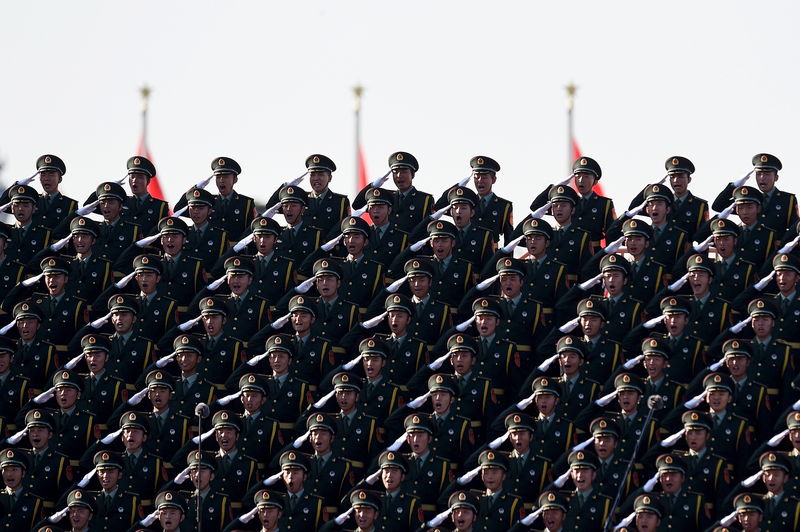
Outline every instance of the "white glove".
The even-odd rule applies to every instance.
[[[582,442],[573,446],[572,451],[578,451],[583,450],[590,446],[594,441],[594,437],[590,437]]]
[[[197,316],[199,317],[194,318],[182,323],[178,326],[179,330],[184,332],[194,327],[197,323],[201,321],[202,317],[203,316]]]
[[[554,485],[559,488],[563,487],[563,486],[570,477],[570,470],[567,470],[566,472],[561,475],[554,481]]]
[[[123,288],[135,277],[136,273],[136,271],[134,271],[129,274],[128,274],[117,282],[115,283],[115,287],[118,288]]]
[[[283,327],[288,321],[291,317],[291,313],[287,313],[270,324],[270,326],[274,329],[279,329]]]
[[[335,517],[335,523],[338,525],[343,525],[354,510],[353,506],[351,508]]]
[[[624,363],[623,366],[626,370],[629,370],[633,368],[643,360],[644,356],[645,355],[641,354],[639,355],[638,355],[632,359]]]
[[[73,236],[70,234],[54,243],[50,245],[50,249],[53,251],[57,251],[61,249],[67,245]]]
[[[432,392],[427,392],[419,396],[407,404],[408,408],[416,409],[420,408],[430,396]]]
[[[732,204],[726,208],[721,212],[717,215],[717,219],[719,219],[723,220],[728,218],[733,211],[735,207],[735,204]]]
[[[652,492],[656,485],[658,481],[660,473],[656,472],[645,484],[643,487],[643,491],[647,493]]]
[[[197,444],[198,444],[205,440],[214,434],[215,429],[213,428],[212,428],[198,436],[196,436],[192,439],[192,443]]]
[[[665,315],[660,315],[658,316],[650,319],[643,323],[643,327],[647,329],[651,329],[653,328],[663,321],[665,317]]]
[[[624,215],[627,217],[634,217],[646,207],[647,201],[645,201],[633,209],[628,211],[625,211]]]
[[[709,235],[702,243],[694,243],[693,250],[697,253],[701,253],[707,250],[710,246],[713,241],[713,235]]]
[[[681,289],[683,285],[687,282],[689,276],[689,272],[688,272],[668,286],[669,291],[675,292]]]
[[[105,315],[95,320],[94,320],[90,323],[91,327],[96,329],[102,327],[111,317],[111,312],[110,312]]]
[[[156,361],[155,365],[159,368],[163,368],[164,367],[174,359],[177,354],[177,352],[173,352]]]
[[[278,471],[280,472],[274,474],[267,478],[262,481],[263,485],[268,486],[275,484],[281,477],[282,475],[282,471]]]
[[[569,333],[578,327],[580,318],[576,317],[563,325],[559,327],[559,331],[563,333]]]
[[[622,236],[616,240],[605,247],[603,251],[607,254],[612,254],[616,252],[620,248],[624,242],[626,237]]]
[[[29,287],[33,285],[37,282],[43,277],[43,273],[41,273],[37,275],[29,278],[23,281],[22,282],[21,284],[26,287]]]
[[[698,407],[705,399],[707,394],[706,390],[700,394],[685,402],[684,405],[687,409],[693,409]]]
[[[435,371],[438,370],[449,357],[451,355],[448,353],[445,354],[439,357],[429,364],[428,363],[428,368]]]
[[[510,433],[511,432],[507,431],[505,433],[491,441],[489,444],[489,448],[493,449],[497,449],[499,447],[506,441],[510,434]]]
[[[242,239],[234,245],[233,249],[235,253],[238,253],[245,249],[253,240],[255,235],[251,233],[246,236],[246,237]]]
[[[737,323],[729,328],[729,331],[734,334],[738,334],[740,332],[752,321],[752,317],[747,317],[747,318]]]
[[[6,334],[14,327],[16,323],[16,319],[15,319],[11,321],[11,322],[0,329],[0,334]]]
[[[94,211],[97,206],[101,202],[98,200],[96,200],[76,210],[76,215],[80,216],[84,216]]]
[[[570,184],[576,174],[572,173],[568,176],[557,184],[559,186],[565,186]]]
[[[127,403],[131,405],[135,405],[139,404],[146,395],[148,391],[147,387],[144,388],[132,396],[128,399]]]
[[[307,431],[300,436],[294,439],[293,444],[292,444],[294,448],[298,448],[302,446],[305,441],[307,441],[310,435],[310,431]]]
[[[794,249],[800,242],[800,233],[794,239],[780,248],[777,253],[780,254],[784,254],[788,253]]]
[[[86,473],[78,483],[78,487],[83,488],[88,484],[96,473],[97,469],[95,466],[93,469]]]
[[[466,484],[470,482],[481,472],[482,466],[479,465],[461,476],[457,478],[458,484],[462,485]]]
[[[379,178],[377,178],[370,183],[370,187],[373,188],[378,188],[382,186],[388,179],[391,173],[391,170]]]
[[[737,188],[743,185],[750,177],[754,172],[756,170],[752,170],[745,175],[745,176],[734,181],[732,181],[732,185],[736,188]]]
[[[349,371],[359,363],[363,357],[364,356],[360,354],[350,361],[346,363],[342,366],[345,371]]]
[[[379,325],[388,314],[388,311],[386,311],[370,319],[365,321],[361,324],[363,328],[368,329],[374,328]]]
[[[295,288],[295,292],[302,294],[308,292],[313,285],[315,281],[315,277],[311,277],[303,282]]]
[[[84,357],[84,353],[80,353],[80,354],[74,357],[65,364],[65,368],[70,370],[74,368]]]
[[[601,273],[594,277],[584,282],[579,284],[579,288],[584,291],[587,291],[598,284],[602,281],[603,274]]]
[[[321,246],[321,249],[326,252],[327,252],[334,248],[342,239],[344,235],[343,232],[336,237],[330,240]]]
[[[543,372],[548,370],[549,368],[552,364],[554,362],[558,359],[559,355],[560,354],[556,353],[545,360],[537,367],[538,370]]]
[[[475,321],[476,317],[476,316],[473,315],[472,317],[457,325],[455,329],[459,332],[463,332]]]
[[[100,440],[104,445],[106,445],[112,442],[122,434],[123,430],[124,429],[119,429],[107,435]]]
[[[438,514],[432,519],[426,523],[428,527],[437,527],[447,519],[453,511],[453,508],[449,508],[444,511]]]
[[[47,390],[39,394],[33,398],[33,402],[37,404],[41,404],[46,402],[54,396],[55,388],[56,387],[52,387]]]
[[[526,236],[523,234],[504,245],[501,249],[503,253],[512,253],[516,247]]]
[[[781,432],[775,435],[768,440],[767,445],[771,447],[775,447],[779,445],[788,434],[790,429],[786,429]]]
[[[286,182],[283,183],[283,186],[297,186],[309,172],[307,171],[300,176],[290,181]]]
[[[312,405],[313,407],[318,409],[323,407],[327,402],[329,400],[335,395],[336,391],[335,389],[330,392],[329,392],[318,400]]]
[[[614,391],[596,400],[595,404],[599,406],[604,407],[611,403],[615,399],[617,395],[617,391],[615,389]]]
[[[412,252],[416,252],[423,248],[431,239],[430,235],[427,237],[409,246],[409,248]]]
[[[234,400],[239,398],[242,394],[241,390],[231,394],[227,395],[217,400],[216,402],[220,405],[224,406],[228,404]]]
[[[493,283],[499,279],[499,274],[497,274],[493,276],[488,278],[483,281],[480,282],[476,287],[478,291],[483,291],[490,287]]]
[[[432,220],[438,220],[445,214],[449,211],[450,207],[450,205],[449,204],[432,214],[431,217]]]
[[[672,447],[682,438],[685,433],[685,429],[682,429],[677,432],[666,438],[660,442],[660,447]]]
[[[769,284],[776,274],[774,269],[772,272],[759,281],[753,285],[756,290],[761,291]]]
[[[535,219],[539,219],[543,217],[548,212],[552,205],[552,202],[548,201],[548,202],[538,209],[531,214],[531,218]]]
[[[391,283],[385,290],[389,293],[395,293],[403,284],[408,278],[408,277],[409,276],[405,275],[404,276],[397,280]]]
[[[154,234],[156,235],[149,236],[141,239],[135,242],[136,246],[140,247],[144,247],[149,245],[155,241],[160,238],[161,234]]]

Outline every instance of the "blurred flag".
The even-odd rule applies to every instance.
[[[158,180],[158,176],[156,174],[150,181],[148,187],[148,191],[150,195],[157,199],[166,200]],[[155,163],[147,146],[145,132],[142,131],[139,144],[135,155],[143,156],[155,164]]]
[[[573,161],[581,157],[582,155],[576,139],[573,136],[572,141],[572,159]],[[599,180],[594,184],[593,190],[597,195],[602,196],[606,196]],[[577,191],[577,187],[572,187],[576,188]]]

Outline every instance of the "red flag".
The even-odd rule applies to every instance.
[[[582,156],[580,149],[574,137],[572,139],[572,160],[574,161]],[[601,196],[605,196],[605,194],[599,180],[594,184],[593,190],[597,195]]]
[[[148,193],[155,198],[165,200],[165,197],[158,181],[157,176],[154,176],[150,181],[148,185]],[[142,132],[136,154],[146,158],[155,164],[147,146],[144,133]]]
[[[359,191],[366,187],[368,183],[367,171],[363,147],[359,142],[358,149],[358,162],[357,191]],[[369,223],[371,223],[371,218],[368,218],[369,214],[365,212],[360,217]]]

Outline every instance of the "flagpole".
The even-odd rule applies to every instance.
[[[565,87],[567,94],[567,115],[568,137],[568,148],[567,152],[568,164],[567,171],[572,172],[573,156],[573,141],[574,137],[573,130],[573,117],[574,99],[577,88],[573,83],[571,83]]]
[[[364,89],[361,85],[357,85],[353,89],[355,100],[354,119],[355,117],[355,165],[354,167],[356,174],[354,182],[356,183],[356,191],[358,191],[358,187],[360,175],[361,161],[361,156],[360,152],[361,146],[361,131],[360,116],[362,101],[362,96]]]
[[[146,154],[147,151],[147,118],[149,99],[150,94],[151,90],[146,84],[140,88],[140,92],[142,99],[142,142],[141,151]]]

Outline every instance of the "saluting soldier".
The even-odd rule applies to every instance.
[[[209,192],[203,189],[195,189],[189,191],[184,195],[188,208],[187,216],[191,219],[192,225],[188,227],[188,234],[184,249],[189,256],[201,259],[205,272],[210,272],[216,263],[228,249],[228,234],[224,230],[214,226],[210,223],[210,219],[213,214],[214,196]]]
[[[238,440],[242,430],[241,419],[236,414],[223,410],[214,415],[211,422],[213,426],[215,439],[219,449],[215,454],[218,467],[218,474],[211,483],[212,489],[226,495],[232,500],[238,501],[244,496],[250,486],[257,480],[258,468],[256,461],[247,455],[238,448]]]
[[[81,338],[81,348],[84,360],[89,371],[83,377],[84,383],[78,404],[79,408],[93,414],[98,422],[103,422],[108,418],[121,402],[127,399],[124,381],[107,369],[111,345],[111,341],[103,334],[87,334]]]
[[[281,422],[281,428],[285,428],[287,432],[291,431],[295,419],[306,408],[308,400],[308,383],[294,376],[290,371],[292,361],[296,354],[296,347],[291,340],[284,335],[273,335],[267,340],[266,347],[271,374],[267,382],[269,389],[264,409],[267,414]]]
[[[78,407],[78,402],[84,383],[83,378],[75,371],[60,368],[56,373],[53,379],[54,394],[57,408],[50,411],[55,424],[51,444],[55,450],[71,457],[80,455],[89,447],[92,436],[94,432],[95,416],[89,412]],[[32,401],[31,405],[37,404]]]
[[[533,452],[531,444],[538,429],[533,417],[521,412],[514,412],[505,417],[504,424],[508,435],[508,439],[513,449],[508,456],[509,466],[504,486],[510,492],[524,499],[529,499],[531,494],[541,492],[551,475],[551,463],[547,460]],[[531,510],[532,504],[525,502],[522,506],[527,510]]]
[[[534,399],[533,400],[537,414],[535,418],[535,428],[530,445],[530,450],[534,455],[543,457],[552,463],[573,445],[575,437],[575,428],[570,418],[564,416],[562,412],[558,407],[560,399],[561,391],[558,381],[549,377],[539,377],[533,380],[532,386]]]
[[[175,390],[170,402],[170,407],[183,416],[190,418],[194,415],[195,406],[199,403],[211,404],[216,396],[216,389],[213,383],[203,377],[198,371],[201,361],[204,357],[204,349],[202,340],[196,336],[189,334],[182,334],[175,338],[173,344],[174,360],[179,368],[179,375],[175,383]]]
[[[123,205],[129,199],[121,185],[111,182],[104,182],[98,186],[95,193],[99,204],[97,209],[103,217],[103,222],[100,223],[100,234],[95,249],[102,258],[113,262],[142,235],[142,228],[131,220],[123,218]]]
[[[333,346],[329,340],[322,336],[312,333],[318,310],[316,298],[310,298],[298,295],[292,298],[289,303],[290,323],[294,332],[293,339],[296,345],[296,351],[297,355],[292,364],[291,370],[296,377],[310,383],[317,383],[335,363]]]
[[[153,407],[152,411],[146,415],[149,426],[146,445],[147,449],[167,462],[187,440],[189,428],[189,419],[180,414],[170,407],[175,391],[174,379],[165,371],[153,370],[146,375],[145,383],[148,391],[147,397]]]
[[[359,313],[358,306],[348,300],[341,294],[343,274],[342,267],[335,261],[331,259],[320,259],[314,263],[313,274],[315,281],[315,286],[319,296],[317,300],[316,318],[312,328],[312,332],[337,343],[353,326],[358,321]]]
[[[359,343],[358,349],[362,362],[361,366],[365,377],[365,381],[359,396],[361,407],[367,414],[376,418],[381,424],[394,410],[402,405],[402,393],[400,387],[383,374],[389,354],[388,347],[384,341],[376,338],[367,338]]]
[[[544,529],[534,529],[528,526],[519,521],[508,531],[512,532],[527,532],[531,530],[535,530],[538,532],[560,532],[564,531],[563,524],[566,518],[569,502],[565,496],[555,491],[545,491],[540,494],[536,503],[537,507],[542,511],[541,516],[541,520],[544,525]]]
[[[112,297],[108,300],[108,308],[111,315],[111,322],[115,332],[110,336],[111,348],[107,365],[108,370],[126,382],[134,382],[142,373],[150,362],[154,351],[154,345],[148,338],[144,337],[136,325],[141,309],[139,302],[136,296],[129,294],[120,294]]]
[[[474,527],[491,532],[504,532],[510,529],[513,524],[524,515],[522,497],[506,490],[504,486],[509,468],[509,460],[502,454],[493,450],[484,450],[480,455],[478,460],[481,473],[481,480],[485,489],[479,495],[479,501],[478,518]]]
[[[280,233],[275,250],[278,255],[286,258],[299,265],[307,255],[315,250],[321,245],[322,231],[309,223],[304,219],[304,214],[308,208],[309,202],[308,192],[296,186],[283,186],[279,192],[279,199],[281,206],[279,212],[283,215],[287,225]]]
[[[349,460],[335,452],[333,444],[337,436],[337,427],[336,418],[329,414],[318,412],[310,414],[306,423],[306,429],[313,453],[309,459],[310,469],[305,487],[315,494],[323,498],[329,515],[335,513],[339,510],[338,506],[340,501],[355,485],[356,471]]]
[[[323,521],[328,520],[328,513],[325,507],[323,499],[306,488],[306,483],[310,469],[308,458],[300,453],[292,451],[285,451],[280,458],[280,466],[282,474],[282,479],[286,487],[285,502],[284,506],[286,510],[281,527],[286,527],[287,532],[297,532],[317,529]]]
[[[524,261],[513,258],[503,258],[498,260],[495,267],[498,275],[500,298],[501,321],[498,325],[498,333],[501,337],[514,343],[520,353],[522,371],[529,372],[532,368],[533,357],[532,352],[533,346],[537,345],[545,338],[547,321],[544,305],[528,294],[523,293],[526,280],[526,265]]]
[[[476,374],[484,377],[492,381],[494,394],[504,401],[506,389],[517,389],[521,386],[525,376],[522,370],[522,364],[520,355],[515,344],[497,332],[501,322],[501,304],[498,298],[492,297],[480,297],[473,302],[471,310],[475,318],[475,327],[479,335],[475,338],[479,345],[476,361],[474,368]]]
[[[419,258],[407,261],[404,265],[404,272],[407,277],[408,286],[411,293],[411,301],[414,306],[413,320],[409,325],[409,335],[413,336],[430,345],[434,344],[449,326],[451,321],[451,313],[450,306],[443,301],[433,296],[431,290],[434,282],[435,274],[433,264],[428,260]],[[438,295],[444,293],[437,290]]]
[[[456,247],[453,252],[454,256],[473,264],[475,271],[479,273],[485,263],[491,256],[494,250],[493,245],[493,232],[474,222],[477,206],[480,201],[478,195],[469,188],[457,186],[448,193],[448,200],[450,207],[450,214],[457,229]],[[411,239],[415,241],[424,238],[424,229],[428,224],[421,224],[411,234]]]
[[[436,510],[436,505],[432,504],[452,478],[451,467],[447,460],[434,454],[430,447],[436,429],[433,421],[428,416],[413,414],[407,417],[404,422],[406,437],[406,443],[411,451],[406,457],[409,464],[409,471],[406,477],[405,484],[409,492],[420,499],[425,517],[430,519]]]
[[[166,201],[152,197],[147,190],[152,179],[156,177],[156,169],[152,162],[141,156],[135,156],[128,159],[127,164],[128,181],[133,195],[126,200],[123,217],[132,221],[140,226],[144,234],[150,234],[160,220],[169,214],[169,206]]]
[[[409,471],[409,462],[402,454],[388,450],[382,452],[378,458],[378,465],[381,473],[380,481],[384,491],[380,498],[381,511],[377,519],[376,527],[389,532],[402,532],[415,529],[424,520],[419,499],[410,493],[405,484],[405,480]],[[356,487],[368,487],[369,483],[363,482]]]
[[[242,376],[239,382],[240,400],[243,407],[242,422],[242,431],[239,438],[238,445],[242,452],[256,460],[260,469],[273,458],[283,443],[283,439],[278,421],[268,416],[263,409],[269,390],[268,384],[265,376],[251,373]]]
[[[211,485],[216,478],[217,460],[212,453],[204,451],[194,451],[190,456],[188,464],[190,478],[196,489],[191,492],[182,492],[186,498],[188,512],[182,526],[190,527],[196,529],[210,531],[218,531],[222,530],[231,517],[231,504],[228,496],[218,491],[212,490]]]
[[[758,188],[764,196],[764,202],[760,217],[761,221],[781,238],[786,230],[795,224],[798,219],[797,201],[794,194],[779,190],[775,185],[778,179],[778,174],[782,169],[782,163],[776,156],[766,153],[760,153],[753,156],[752,163]],[[733,200],[734,183],[729,183],[717,197],[714,201],[712,207],[717,211],[721,211],[730,205]]]
[[[686,331],[689,335],[699,339],[705,343],[709,343],[727,326],[730,309],[729,303],[717,297],[710,291],[715,274],[714,264],[706,255],[698,254],[690,257],[687,262],[688,280],[691,289],[689,323]],[[661,293],[667,295],[668,289]]]
[[[283,517],[286,504],[283,494],[263,489],[257,492],[254,497],[255,504],[258,509],[257,514],[261,528],[259,532],[277,532],[284,522]],[[230,526],[236,526],[236,521],[224,530],[236,530],[236,528],[230,528]]]
[[[117,532],[128,529],[136,520],[144,517],[139,495],[120,489],[119,481],[122,479],[124,466],[121,458],[118,454],[103,449],[94,455],[94,465],[101,490],[93,493],[97,506],[97,512],[93,515],[92,522],[96,530],[106,532]]]
[[[611,509],[612,499],[594,488],[594,482],[599,464],[597,456],[591,451],[574,451],[569,454],[568,460],[570,471],[570,476],[576,488],[570,497],[566,518],[563,524],[564,530],[595,530],[602,527]]]
[[[4,487],[0,494],[0,528],[13,531],[20,530],[29,530],[42,516],[45,500],[40,496],[30,491],[26,482],[26,476],[30,467],[28,458],[24,451],[12,448],[8,448],[0,452],[0,470]]]
[[[187,502],[183,496],[177,491],[163,491],[156,496],[155,501],[155,507],[158,513],[156,514],[160,526],[163,532],[176,532],[181,530],[181,525],[189,511]],[[135,524],[134,530],[138,530]]]
[[[6,254],[7,247],[11,240],[11,233],[12,229],[5,223],[0,223],[0,289],[4,294],[8,293],[11,289],[23,280],[26,271],[26,267]],[[8,309],[4,306],[0,306],[0,315],[10,313]]]
[[[56,522],[60,524],[66,520],[71,532],[102,530],[97,524],[95,517],[98,513],[98,506],[91,491],[80,488],[70,490],[66,498],[66,506],[67,514]],[[44,526],[51,523],[50,517],[37,523],[35,529],[40,529],[39,526]]]
[[[476,206],[476,214],[473,220],[478,226],[483,227],[492,231],[494,242],[498,242],[501,235],[506,243],[512,239],[513,227],[513,204],[508,200],[497,196],[493,191],[493,186],[496,182],[500,166],[498,162],[487,156],[477,155],[470,160],[473,181],[480,200]]]
[[[646,398],[656,394],[661,397],[667,410],[675,408],[684,400],[685,391],[684,387],[669,378],[666,372],[670,364],[672,352],[668,342],[663,339],[654,337],[648,337],[642,342],[641,351],[643,356],[642,365],[647,376],[644,381]],[[653,413],[658,420],[662,417],[664,413],[658,411]]]
[[[621,496],[623,500],[639,483],[637,470],[633,469],[628,473],[629,460],[623,459],[617,452],[618,445],[622,434],[619,426],[612,418],[600,417],[590,423],[589,430],[593,439],[593,445],[594,451],[598,458],[598,466],[595,484],[600,492],[610,497],[615,497],[621,488]]]
[[[230,289],[230,293],[227,297],[228,301],[228,318],[225,325],[225,332],[242,341],[245,346],[252,335],[260,329],[269,316],[269,307],[268,302],[251,291],[252,282],[255,269],[253,261],[244,257],[231,257],[225,261],[225,266],[227,278],[227,283]]]
[[[205,276],[201,260],[189,255],[186,251],[188,228],[182,219],[175,217],[169,217],[159,220],[158,225],[161,245],[164,252],[162,256],[163,273],[160,282],[162,295],[175,300],[180,305],[187,305],[203,285]]]
[[[19,337],[16,351],[11,362],[12,368],[12,374],[20,374],[30,380],[30,386],[36,389],[43,388],[58,365],[57,360],[56,347],[47,341],[41,325],[45,318],[43,310],[30,300],[19,302],[13,309],[13,315]]]
[[[381,264],[387,269],[395,258],[408,244],[408,234],[396,226],[392,221],[392,213],[394,198],[393,193],[385,189],[379,188],[369,188],[365,194],[367,210],[371,220],[369,241],[365,251],[367,257]]]
[[[162,265],[159,257],[152,255],[140,255],[134,259],[135,279],[139,289],[138,297],[141,314],[137,316],[138,331],[145,337],[152,340],[158,340],[177,320],[177,302],[159,292],[158,288],[162,271]]]
[[[13,371],[12,360],[17,349],[17,343],[7,337],[0,337],[0,429],[5,430],[6,424],[13,419],[21,409],[25,400],[27,400],[30,381],[24,374]]]
[[[128,411],[121,416],[119,425],[122,432],[121,439],[124,449],[121,455],[123,466],[123,474],[119,484],[122,490],[138,494],[141,498],[143,507],[149,511],[153,503],[152,499],[167,478],[164,463],[161,458],[149,450],[151,443],[147,438],[151,433],[151,423],[147,413]],[[159,434],[155,433],[154,437],[158,438]]]
[[[204,332],[200,339],[203,344],[204,353],[198,369],[203,378],[217,385],[222,385],[225,381],[226,377],[231,374],[240,363],[243,355],[243,344],[236,338],[225,332],[229,308],[226,300],[218,297],[208,297],[200,300],[200,314]]]
[[[592,245],[595,249],[599,248],[607,230],[616,217],[613,200],[607,197],[601,196],[595,192],[594,188],[602,177],[602,171],[598,162],[589,157],[580,157],[574,161],[572,167],[574,178],[574,184],[580,197],[576,209],[574,220],[576,226],[590,232],[592,240]]]
[[[34,215],[36,211],[36,205],[40,198],[38,192],[31,187],[24,185],[16,185],[9,194],[11,204],[10,211],[15,220],[10,232],[10,238],[7,242],[5,253],[13,260],[26,265],[36,253],[49,245],[51,238],[51,230],[34,220]]]
[[[27,434],[31,449],[27,451],[30,467],[25,477],[25,486],[27,490],[40,496],[46,500],[56,500],[72,480],[72,471],[69,465],[69,458],[56,450],[52,441],[55,431],[55,423],[51,414],[43,409],[35,409],[28,412],[25,416],[24,425],[27,430]]]

